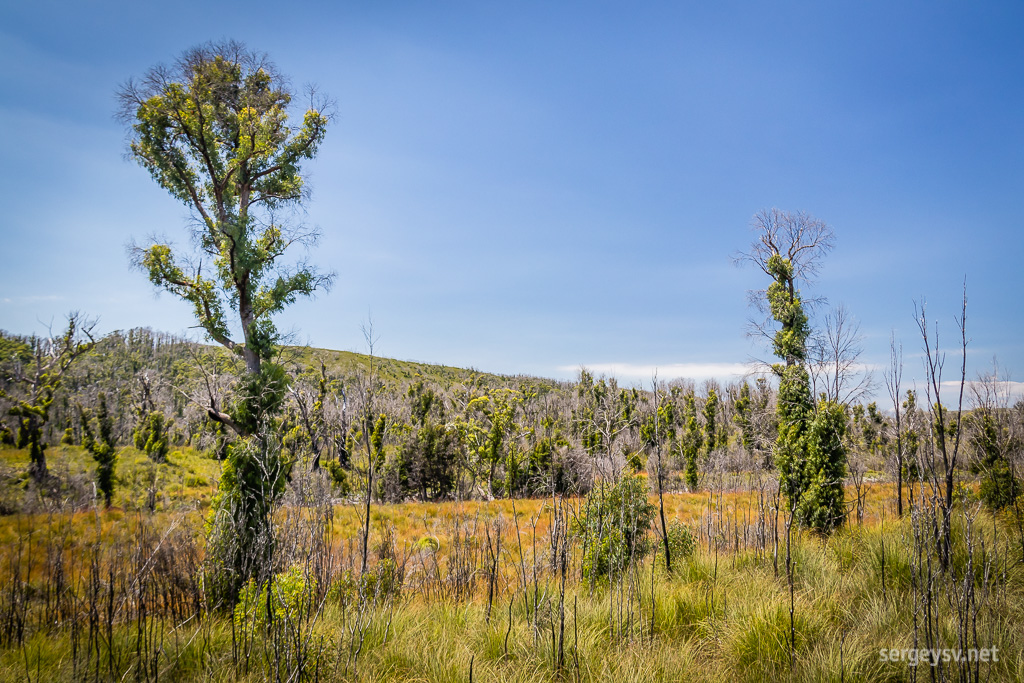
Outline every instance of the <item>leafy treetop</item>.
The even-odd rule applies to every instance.
[[[289,126],[288,111],[293,95],[268,58],[233,42],[203,45],[186,51],[172,67],[156,66],[138,82],[130,81],[119,91],[121,119],[131,126],[129,156],[145,167],[161,186],[196,212],[199,223],[194,235],[202,255],[194,262],[175,253],[170,244],[160,243],[134,250],[135,263],[147,273],[152,282],[191,303],[200,326],[215,341],[245,357],[248,373],[259,373],[260,361],[269,358],[278,335],[269,318],[300,296],[310,296],[318,288],[330,286],[331,278],[302,263],[289,267],[280,261],[291,244],[315,242],[316,234],[286,227],[276,220],[279,210],[296,206],[304,196],[300,162],[314,158],[323,139],[329,119],[324,103],[312,102],[299,127]],[[245,345],[232,340],[226,307],[237,311]]]

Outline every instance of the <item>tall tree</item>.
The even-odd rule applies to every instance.
[[[774,354],[785,362],[772,365],[772,370],[779,379],[777,407],[779,422],[775,456],[783,490],[793,511],[802,523],[825,533],[844,521],[842,482],[846,463],[841,431],[845,426],[841,408],[836,402],[823,399],[816,407],[813,400],[808,366],[808,346],[811,330],[799,284],[809,282],[817,272],[822,258],[832,249],[834,233],[827,224],[807,214],[770,209],[755,214],[753,225],[758,236],[749,253],[740,255],[740,259],[753,262],[773,280],[763,295],[769,314],[778,326],[771,338]],[[767,335],[768,326],[758,326]]]
[[[90,412],[82,409],[80,415],[83,437],[82,442],[85,449],[90,452],[97,463],[96,476],[97,490],[103,495],[105,507],[110,508],[112,501],[114,482],[114,470],[117,458],[117,453],[113,435],[113,422],[107,404],[105,392],[98,392],[98,410],[94,419]],[[95,435],[92,424],[94,420],[96,426]]]
[[[720,442],[725,435],[725,431],[724,427],[719,433],[717,424],[718,406],[719,401],[717,393],[714,387],[709,387],[702,412],[704,418],[705,428],[705,440],[707,456],[709,457],[714,450],[720,446]]]
[[[233,598],[240,584],[267,566],[269,516],[283,485],[279,438],[270,429],[285,397],[287,377],[282,368],[270,362],[279,338],[271,317],[293,302],[329,286],[334,275],[321,273],[301,261],[285,263],[286,254],[293,245],[311,246],[318,234],[282,221],[305,197],[301,163],[315,156],[330,121],[323,102],[311,101],[300,126],[290,126],[288,113],[294,95],[267,56],[250,50],[234,41],[207,44],[187,50],[172,66],[154,66],[138,81],[130,81],[119,90],[121,120],[130,125],[129,153],[162,187],[192,210],[197,218],[193,237],[199,253],[189,255],[160,242],[133,249],[133,259],[155,285],[191,303],[200,328],[213,340],[244,359],[245,371],[239,379],[236,401],[230,406],[218,406],[212,395],[204,407],[212,418],[243,436],[230,449],[218,497],[213,543],[228,575],[224,597]]]
[[[691,389],[684,395],[683,422],[683,432],[681,440],[681,450],[684,460],[684,474],[687,485],[691,491],[696,489],[699,481],[698,460],[703,444],[703,438],[697,418],[697,412],[694,393]]]

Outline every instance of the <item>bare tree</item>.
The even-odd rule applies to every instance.
[[[358,385],[362,406],[362,434],[367,457],[367,472],[360,574],[366,574],[368,563],[368,542],[370,530],[370,520],[374,475],[376,474],[375,461],[379,459],[381,444],[376,442],[383,438],[383,424],[379,425],[374,421],[378,419],[375,413],[376,399],[379,389],[375,363],[375,346],[378,338],[374,333],[372,318],[361,328],[368,347],[369,355],[369,370],[363,382]],[[383,422],[385,416],[381,415],[378,420]]]
[[[655,370],[652,380],[652,388],[654,396],[654,440],[656,452],[656,462],[657,472],[660,522],[665,553],[666,569],[668,573],[672,573],[670,544],[668,536],[664,505],[664,476],[662,458],[662,448],[660,426],[662,419],[661,401],[662,395]]]
[[[773,255],[779,255],[791,262],[795,281],[812,282],[817,275],[821,261],[834,246],[834,232],[828,224],[804,212],[790,212],[773,208],[760,211],[753,217],[752,228],[758,235],[758,240],[753,243],[749,252],[739,254],[735,260],[752,262],[768,275],[773,276],[767,263]]]
[[[776,279],[768,263],[775,256],[780,256],[791,264],[791,276],[785,284],[790,299],[795,299],[799,285],[812,283],[817,276],[821,262],[834,246],[835,238],[833,229],[827,223],[804,212],[792,212],[773,208],[760,211],[752,218],[751,229],[759,235],[747,252],[740,252],[733,257],[737,264],[749,262],[754,264],[771,278]],[[766,290],[753,290],[747,293],[750,304],[767,318],[759,321],[750,320],[749,335],[772,339],[775,333],[769,329],[770,321],[767,305]],[[809,308],[821,303],[823,299],[809,299],[801,296],[802,303]]]
[[[966,334],[966,320],[967,298],[965,283],[961,314],[957,321],[961,339],[961,363],[955,421],[950,417],[941,397],[942,379],[946,354],[940,351],[937,327],[934,335],[930,337],[924,304],[919,309],[915,306],[915,315],[923,341],[924,351],[926,394],[928,399],[934,445],[941,459],[943,481],[939,482],[934,463],[931,468],[933,485],[936,491],[941,493],[942,529],[939,541],[940,558],[944,567],[950,562],[951,520],[955,474],[960,451],[963,421],[962,410],[966,378],[967,339]]]
[[[902,345],[897,345],[894,334],[890,336],[890,366],[885,375],[885,383],[894,408],[895,418],[894,422],[896,447],[895,452],[895,464],[897,483],[897,513],[901,518],[903,515],[903,488],[904,450],[902,420],[901,387],[903,366],[902,355]]]
[[[315,388],[306,383],[296,382],[289,387],[289,393],[293,399],[298,415],[299,420],[308,437],[312,458],[309,465],[314,471],[319,469],[322,453],[326,444],[325,435],[327,429],[325,417],[325,407],[328,391],[328,380],[325,362],[322,357],[318,358],[320,369]]]
[[[808,368],[812,383],[812,389],[815,396],[824,393],[828,400],[847,405],[858,402],[874,390],[873,374],[861,363],[863,337],[860,332],[860,326],[845,306],[841,304],[828,312],[824,319],[824,328],[810,338]]]

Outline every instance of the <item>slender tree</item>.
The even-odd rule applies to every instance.
[[[905,459],[901,403],[901,387],[903,366],[902,357],[902,345],[896,343],[895,334],[890,335],[890,365],[885,374],[885,384],[894,409],[894,423],[893,427],[895,436],[894,465],[897,481],[897,515],[903,517],[903,479],[905,467],[904,457]]]
[[[694,393],[691,389],[684,397],[683,420],[684,424],[681,442],[681,447],[684,463],[685,480],[690,490],[696,490],[698,483],[698,461],[703,445],[703,438],[697,418],[697,412]]]
[[[98,492],[103,496],[106,509],[111,506],[114,486],[114,469],[116,464],[117,452],[113,434],[113,421],[109,411],[105,392],[100,392],[98,396],[98,406],[95,418],[87,411],[81,410],[80,417],[83,436],[82,446],[91,453],[97,464],[96,475],[96,484]],[[93,427],[95,421],[95,434]]]

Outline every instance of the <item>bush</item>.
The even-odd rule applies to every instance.
[[[1005,460],[999,458],[993,465],[981,483],[979,496],[986,506],[993,510],[999,510],[1013,505],[1017,497],[1021,492],[1019,484]]]
[[[977,500],[977,498],[971,486],[964,482],[957,482],[954,487],[953,494],[953,503],[963,505],[968,504]]]
[[[161,411],[152,411],[140,422],[133,434],[133,439],[136,449],[143,451],[155,462],[160,463],[166,461],[169,445],[168,432],[173,425],[173,421],[168,421]]]
[[[671,557],[673,561],[679,558],[692,556],[696,550],[697,544],[696,537],[690,527],[677,519],[673,519],[669,524],[667,530],[669,548],[671,552]],[[659,546],[659,551],[662,555],[664,551],[663,546]]]
[[[633,475],[624,475],[610,487],[606,485],[598,488],[588,496],[580,516],[574,523],[574,531],[584,543],[583,575],[592,580],[617,575],[627,568],[633,560],[643,558],[651,549],[647,534],[655,512],[655,506],[648,501],[648,488],[644,478]]]
[[[329,460],[324,463],[324,466],[330,476],[333,488],[342,497],[348,496],[352,492],[352,487],[349,478],[349,474],[345,467],[337,460]]]
[[[305,611],[311,603],[310,592],[305,575],[300,567],[295,566],[275,576],[270,582],[260,585],[252,578],[242,587],[234,613],[235,626],[244,632],[258,633],[268,627],[268,615],[273,623],[295,625],[300,621]],[[271,593],[269,603],[267,592],[269,587]]]

